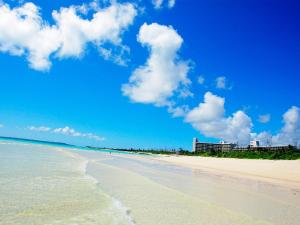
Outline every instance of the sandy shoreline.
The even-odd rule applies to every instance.
[[[187,167],[193,169],[197,169],[204,170],[215,173],[224,174],[236,177],[247,178],[262,181],[268,182],[273,184],[282,185],[286,187],[295,188],[300,190],[300,160],[257,160],[243,159],[221,158],[205,157],[183,156],[162,156],[155,159],[157,160],[178,165],[179,166]]]
[[[120,152],[90,151],[45,145],[38,145],[18,143],[8,143],[0,146],[0,167],[1,171],[0,182],[6,185],[0,186],[0,201],[4,203],[0,207],[0,220],[5,224],[76,224],[118,224],[131,225],[135,224],[152,225],[180,225],[184,224],[195,225],[272,225],[299,225],[300,217],[299,212],[300,190],[258,181],[257,177],[253,176],[256,180],[237,178],[238,174],[245,178],[245,170],[242,174],[235,171],[239,164],[247,164],[244,160],[221,159],[192,157],[185,157],[133,154],[125,154]],[[297,161],[283,161],[284,165],[278,165],[279,169],[283,174],[293,169],[299,171]],[[217,174],[225,167],[233,176]],[[245,167],[256,165],[258,160],[252,160]],[[264,166],[272,161],[262,161]],[[298,176],[297,172],[291,179],[295,180]],[[283,166],[287,163],[286,171],[282,171]]]

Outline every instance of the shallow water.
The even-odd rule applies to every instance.
[[[87,224],[101,224],[105,225],[112,224],[133,224],[132,219],[127,215],[126,208],[122,206],[120,202],[108,195],[99,188],[96,180],[85,173],[87,163],[86,159],[68,151],[63,151],[54,147],[49,147],[42,145],[38,145],[15,143],[10,142],[4,143],[2,142],[0,148],[0,224],[6,225],[15,224]]]
[[[0,202],[5,204],[0,204],[0,224],[102,224],[181,225],[234,225],[247,224],[251,225],[260,224],[297,225],[300,220],[299,210],[300,194],[299,190],[292,190],[285,188],[251,180],[216,175],[198,170],[193,170],[159,162],[148,156],[142,156],[138,157],[121,154],[97,151],[90,151],[49,146],[8,142],[1,141],[0,146]]]
[[[99,153],[89,152],[77,152],[89,158],[88,173],[100,180],[100,185],[105,191],[121,200],[131,211],[132,216],[138,224],[263,224],[294,225],[299,224],[300,218],[300,194],[299,190],[295,190],[266,183],[252,180],[236,178],[228,176],[214,174],[199,170],[194,170],[163,163],[148,157],[140,157],[136,158],[115,154],[111,154],[99,155]]]

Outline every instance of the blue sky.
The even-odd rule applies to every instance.
[[[296,1],[236,1],[232,0],[192,1],[176,0],[174,6],[169,5],[167,0],[160,5],[150,1],[139,1],[100,2],[92,4],[88,1],[32,1],[34,6],[39,7],[42,26],[25,32],[22,11],[12,11],[18,9],[34,11],[32,7],[25,8],[27,2],[5,1],[1,4],[0,17],[0,91],[1,95],[0,108],[0,135],[42,139],[85,145],[152,148],[191,148],[191,139],[196,136],[205,141],[216,141],[223,140],[245,144],[251,139],[269,139],[275,144],[293,144],[300,139],[300,91],[299,87],[300,81],[300,30],[300,3]],[[58,11],[61,21],[71,21],[68,15],[59,10],[63,7],[70,9],[71,5],[85,6],[86,14],[79,12],[79,7],[74,10],[79,19],[90,22],[95,14],[105,11],[110,7],[119,11],[118,17],[108,14],[118,26],[109,30],[106,26],[114,26],[100,22],[106,19],[105,15],[90,25],[80,25],[81,32],[79,41],[83,44],[78,52],[74,43],[63,33],[66,39],[62,40],[59,32],[66,30],[76,37],[79,24],[66,23],[63,29],[52,16],[53,9]],[[36,39],[45,26],[54,26],[53,37],[48,34]],[[44,54],[49,50],[50,54],[48,62],[38,56],[30,60],[31,55]],[[16,20],[14,25],[2,21],[9,16],[15,16]],[[37,20],[31,19],[26,25],[36,27]],[[13,33],[6,32],[15,26]]]

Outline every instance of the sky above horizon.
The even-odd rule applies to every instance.
[[[300,145],[300,45],[300,3],[295,0],[280,1],[276,0],[249,1],[225,0],[198,1],[186,0],[145,0],[111,1],[107,0],[93,1],[21,1],[5,0],[0,2],[0,63],[2,70],[0,77],[0,136],[8,136],[65,142],[73,144],[112,147],[157,148],[178,148],[191,149],[192,138],[197,137],[202,141],[217,142],[221,140],[246,145],[252,140],[260,140],[263,145]]]

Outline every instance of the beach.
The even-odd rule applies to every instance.
[[[300,160],[261,160],[245,159],[223,158],[188,156],[163,156],[156,159],[165,162],[170,163],[189,168],[194,169],[199,169],[209,171],[213,173],[221,174],[225,174],[230,176],[247,178],[255,180],[268,182],[272,184],[277,184],[296,189],[300,189]]]
[[[8,141],[0,141],[0,199],[2,203],[0,209],[0,224],[6,225],[21,224],[64,224],[94,225],[98,224],[113,225],[117,224],[166,225],[260,225],[264,224],[287,225],[299,225],[300,217],[299,213],[300,189],[293,186],[283,185],[258,178],[252,174],[249,176],[232,170],[240,164],[228,163],[228,159],[206,159],[184,157],[132,154],[113,151],[96,151],[74,148]],[[225,174],[217,171],[226,169],[228,164],[232,165]],[[256,159],[245,165],[244,171],[251,163],[255,165]],[[294,161],[287,161],[293,169]],[[284,164],[280,164],[277,169],[281,168]],[[283,173],[288,169],[282,168]]]

